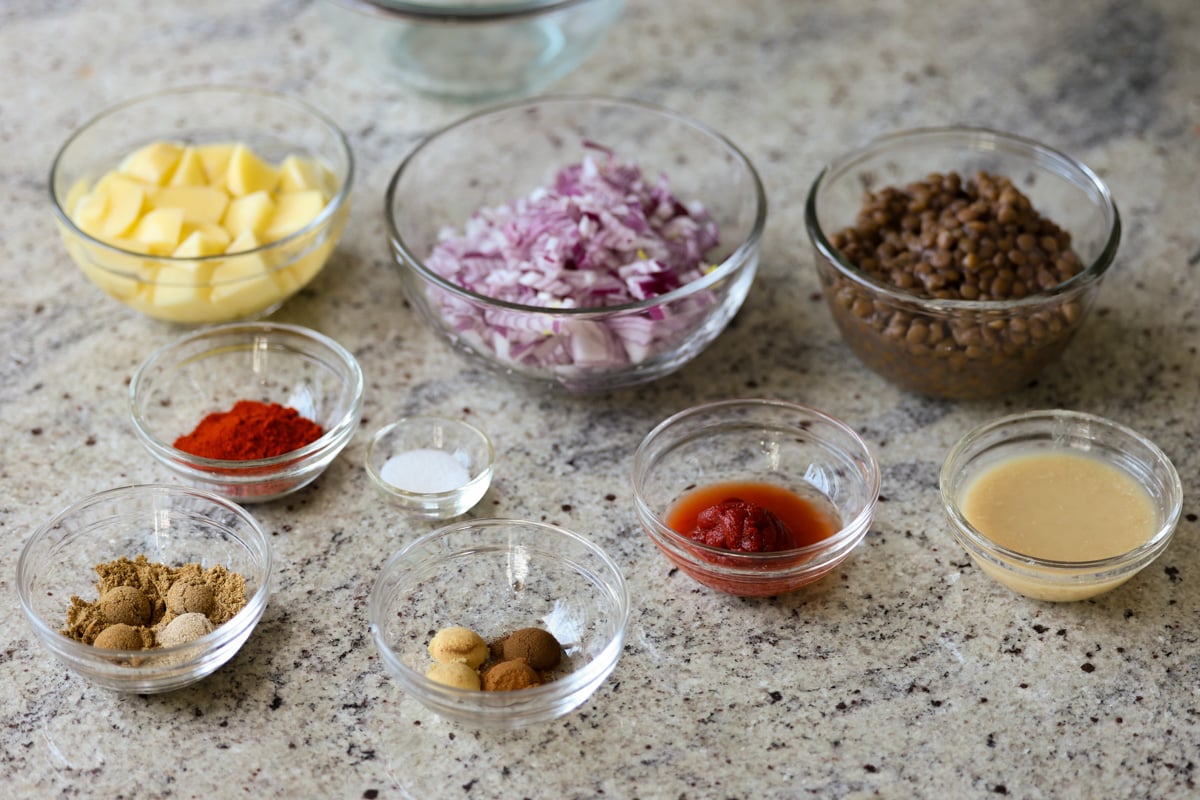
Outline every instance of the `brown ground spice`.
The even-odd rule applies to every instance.
[[[72,595],[64,628],[59,632],[75,640],[91,646],[99,634],[113,622],[106,617],[101,599],[111,589],[121,586],[133,587],[141,592],[149,603],[150,611],[146,624],[136,627],[141,633],[145,649],[156,646],[155,634],[178,615],[168,608],[167,597],[172,586],[180,581],[209,587],[213,598],[212,607],[205,615],[216,626],[228,621],[247,604],[245,578],[239,573],[231,572],[220,564],[205,569],[195,562],[176,567],[150,561],[142,554],[132,560],[125,557],[95,565],[97,599],[91,602]]]

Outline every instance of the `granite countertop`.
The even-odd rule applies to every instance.
[[[468,107],[416,97],[363,65],[325,26],[319,3],[282,0],[78,3],[7,0],[0,12],[0,179],[3,183],[0,402],[4,411],[0,586],[12,610],[0,622],[0,784],[6,797],[503,797],[732,798],[816,796],[1188,797],[1200,781],[1200,439],[1200,319],[1200,7],[1190,0],[987,0],[983,3],[631,0],[603,49],[554,91],[614,93],[685,111],[730,136],[761,169],[771,204],[759,275],[738,318],[713,345],[679,373],[639,390],[579,399],[518,386],[452,356],[405,306],[388,258],[381,213],[384,184],[403,155],[424,135],[466,113]],[[348,231],[328,269],[274,318],[320,329],[352,350],[368,376],[362,429],[318,483],[287,499],[251,509],[272,536],[278,566],[272,599],[256,632],[235,658],[200,684],[163,696],[117,695],[88,685],[39,647],[17,606],[14,569],[24,539],[58,508],[105,487],[172,478],[137,446],[124,406],[129,376],[149,351],[179,334],[104,298],[72,265],[54,231],[45,182],[56,149],[82,121],[119,100],[159,88],[205,82],[251,83],[295,94],[326,110],[349,134],[361,175]],[[995,401],[939,402],[898,391],[862,366],[843,345],[822,302],[802,221],[803,196],[822,163],[874,134],[945,122],[987,125],[1044,141],[1090,164],[1111,186],[1126,227],[1119,254],[1092,316],[1063,358],[1028,388]],[[582,708],[555,722],[513,733],[474,732],[437,719],[396,690],[367,634],[366,598],[386,556],[434,524],[400,519],[373,490],[361,465],[369,432],[395,416],[419,412],[464,416],[489,430],[498,444],[498,478],[480,513],[545,520],[588,534],[623,566],[635,601],[626,649],[614,673]],[[670,567],[638,529],[630,497],[630,457],[640,438],[663,417],[702,400],[756,395],[800,401],[839,415],[868,439],[883,467],[883,498],[868,538],[839,570],[808,590],[772,599],[738,599],[707,591]],[[1185,512],[1175,541],[1156,564],[1112,593],[1075,604],[1038,603],[1011,594],[971,565],[940,516],[935,478],[948,447],[971,426],[1007,412],[1058,406],[1110,416],[1152,437],[1174,461],[1184,482]]]

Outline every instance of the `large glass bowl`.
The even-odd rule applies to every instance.
[[[58,153],[50,173],[50,189],[54,212],[67,251],[89,280],[114,299],[150,317],[188,326],[257,318],[269,314],[306,285],[322,270],[343,232],[349,212],[354,167],[350,146],[339,127],[322,113],[296,98],[255,88],[213,86],[172,89],[132,99],[99,114],[76,131]],[[187,257],[151,255],[120,247],[89,235],[71,216],[76,198],[142,146],[158,141],[197,145],[242,143],[267,162],[278,164],[291,155],[322,163],[334,185],[331,198],[310,223],[278,240],[238,253]]]
[[[805,216],[822,290],[834,320],[848,346],[867,366],[902,388],[930,396],[965,399],[999,395],[1022,387],[1060,356],[1087,317],[1105,275],[1116,255],[1121,230],[1118,212],[1106,184],[1087,166],[1042,144],[1005,133],[983,129],[950,127],[911,130],[881,137],[836,159],[819,173],[808,194]],[[1016,299],[983,301],[927,299],[886,284],[866,274],[831,245],[830,236],[854,223],[865,192],[905,185],[933,173],[957,172],[965,179],[981,170],[1008,177],[1032,202],[1033,208],[1071,234],[1072,245],[1084,268],[1080,273],[1053,288]]]
[[[728,140],[696,122],[664,109],[616,99],[566,97],[530,100],[475,114],[429,137],[403,160],[386,190],[385,213],[395,263],[410,302],[439,335],[455,349],[509,376],[557,385],[573,392],[604,391],[653,381],[685,365],[719,335],[742,304],[756,273],[767,202],[759,177],[746,157]],[[478,208],[501,206],[549,184],[558,171],[591,153],[588,142],[610,148],[620,160],[635,160],[646,176],[668,175],[671,192],[683,202],[699,201],[719,226],[720,244],[706,258],[713,266],[704,276],[669,292],[638,302],[599,308],[552,308],[499,301],[450,282],[425,264],[444,227],[461,228]],[[593,336],[621,340],[620,352],[596,361],[575,354],[589,350]],[[543,332],[545,337],[536,347],[510,348],[506,330]]]
[[[335,33],[366,63],[405,86],[430,95],[467,102],[537,93],[575,69],[599,46],[624,7],[624,0],[477,0],[473,2],[405,2],[401,0],[329,0],[321,5]]]

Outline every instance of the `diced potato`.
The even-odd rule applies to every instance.
[[[289,155],[281,163],[278,189],[282,193],[297,192],[315,189],[322,189],[322,177],[319,170],[319,166],[310,160],[294,155]]]
[[[235,146],[233,143],[216,143],[195,147],[196,151],[204,165],[208,184],[214,186],[223,187],[230,158]]]
[[[132,233],[133,239],[150,247],[152,252],[163,254],[173,252],[179,244],[185,212],[178,208],[157,208],[149,211],[139,220]]]
[[[197,258],[217,255],[224,252],[226,243],[208,236],[200,230],[195,230],[186,236],[172,254],[176,258]],[[223,232],[223,229],[217,228]]]
[[[183,150],[178,163],[168,183],[169,186],[207,186],[209,182],[207,171],[203,160],[196,148],[187,145]]]
[[[162,185],[166,183],[179,160],[183,150],[179,144],[159,141],[142,147],[127,157],[118,168],[121,173],[151,184]]]
[[[225,175],[227,188],[233,196],[239,197],[261,191],[269,192],[275,189],[279,181],[279,170],[263,160],[245,145],[236,144],[231,153]]]
[[[183,315],[190,317],[197,312],[206,312],[210,303],[208,283],[208,275],[211,267],[192,265],[162,265],[157,271],[149,301],[158,311],[167,313],[173,318]]]
[[[170,186],[151,191],[148,198],[151,207],[156,209],[177,208],[182,210],[184,221],[192,223],[219,223],[229,203],[228,195],[220,189],[202,185],[196,186]]]
[[[120,237],[128,232],[140,218],[145,200],[145,193],[141,185],[135,181],[119,176],[115,176],[102,186],[98,186],[96,191],[102,191],[106,196],[106,208],[100,233],[105,240]]]
[[[248,231],[258,237],[262,234],[275,212],[276,205],[268,192],[264,190],[235,198],[230,202],[223,219],[222,223],[227,232],[236,240],[239,235]]]
[[[91,193],[83,196],[73,205],[71,215],[72,219],[79,228],[89,235],[96,238],[103,238],[105,225],[108,209],[108,194]]]
[[[248,310],[257,310],[279,302],[286,294],[270,273],[260,254],[248,253],[243,255],[230,257],[215,268],[212,275],[211,303],[234,306]]]
[[[232,240],[228,232],[220,224],[204,223],[188,223],[186,219],[180,236],[185,239],[194,233],[200,233],[205,239],[217,244],[220,252],[225,252]]]
[[[316,189],[304,191],[284,193],[278,195],[275,211],[263,235],[264,241],[271,242],[281,239],[301,229],[314,219],[326,205],[322,192]]]

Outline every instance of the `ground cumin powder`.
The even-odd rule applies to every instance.
[[[156,635],[179,614],[191,612],[203,613],[214,626],[227,622],[246,605],[246,590],[244,577],[218,564],[205,569],[195,562],[176,567],[149,561],[143,554],[132,560],[125,557],[95,565],[97,599],[91,602],[72,595],[63,634],[74,640],[91,645],[107,627],[119,623],[142,622],[132,626],[138,631],[144,650],[157,646]],[[110,592],[119,587],[132,587],[144,596],[148,608],[135,603],[136,611],[130,611],[129,591]],[[130,613],[140,616],[146,612],[142,620],[129,620]]]

